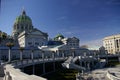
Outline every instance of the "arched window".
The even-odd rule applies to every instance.
[[[23,30],[24,29],[24,25],[22,23],[21,25],[21,30]]]
[[[23,30],[23,26],[21,26],[22,31]]]
[[[29,26],[29,30],[31,30],[31,26]]]
[[[116,44],[117,48],[119,48],[118,41],[119,40],[116,40]]]
[[[26,25],[25,29],[27,30],[28,29]]]

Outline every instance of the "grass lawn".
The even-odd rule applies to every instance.
[[[50,80],[76,80],[76,76],[75,78],[76,74],[77,72],[78,74],[78,71],[69,69],[63,69],[59,70],[55,72],[48,74],[42,77],[48,78],[46,79]]]

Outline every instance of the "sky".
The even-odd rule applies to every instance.
[[[66,37],[72,37],[74,36],[80,39],[80,45],[87,45],[91,48],[95,49],[100,47],[101,45],[102,47],[102,39],[107,36],[109,36],[115,34],[119,34],[120,32],[120,0],[1,0],[0,19],[0,30],[5,32],[11,35],[14,22],[17,16],[21,15],[22,9],[24,8],[26,12],[26,13],[32,20],[33,25],[34,27],[39,29],[44,32],[46,32],[48,33],[50,38],[56,37],[55,36],[60,33]]]

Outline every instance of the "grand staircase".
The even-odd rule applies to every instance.
[[[85,70],[87,69],[83,67],[76,64],[75,65],[75,61],[79,58],[78,57],[72,58],[74,57],[69,57],[63,64],[62,62],[62,66],[68,69],[74,69],[79,71],[81,70]]]

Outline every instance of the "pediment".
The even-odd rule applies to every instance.
[[[43,32],[36,30],[38,31],[35,31],[31,32],[31,34],[36,35],[43,35]]]

